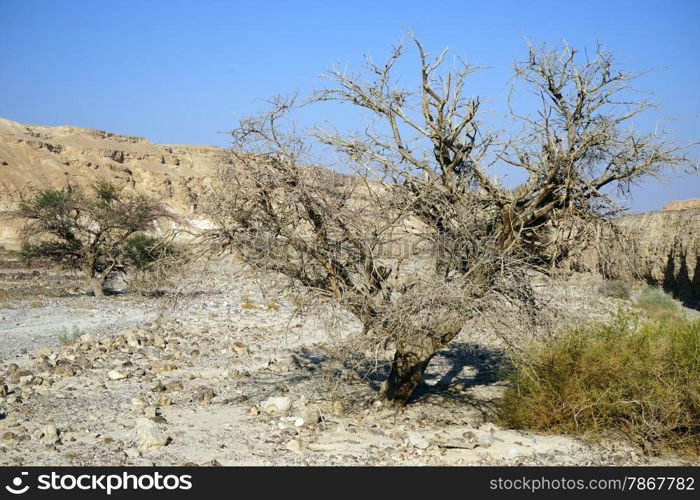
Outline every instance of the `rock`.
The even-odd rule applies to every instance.
[[[271,397],[263,402],[262,407],[263,410],[268,413],[273,413],[277,412],[282,413],[287,411],[291,408],[292,402],[289,397]]]
[[[158,406],[169,406],[172,404],[172,400],[170,397],[163,395],[162,394],[157,403]]]
[[[164,435],[156,423],[146,418],[141,418],[137,420],[135,428],[135,442],[138,448],[145,449],[157,448],[165,446],[169,443],[169,438]]]
[[[515,448],[509,448],[507,451],[506,456],[509,458],[514,458],[522,455],[521,451],[519,449]]]
[[[94,342],[94,338],[92,335],[88,334],[84,334],[79,337],[79,340],[81,344],[90,344]]]
[[[73,376],[78,372],[77,368],[73,365],[69,363],[57,363],[53,370],[53,374],[66,377]]]
[[[59,436],[58,430],[54,424],[48,424],[38,429],[34,433],[33,437],[38,440],[51,441],[55,441]]]
[[[202,403],[209,404],[216,395],[215,391],[209,387],[205,386],[201,386],[196,388],[194,392],[194,400]]]
[[[240,342],[234,342],[232,345],[233,350],[239,355],[245,355],[250,354],[250,350],[247,344]]]
[[[468,431],[464,433],[463,432],[462,436],[464,440],[464,445],[463,447],[471,449],[478,447],[488,448],[494,443],[494,439],[491,433],[487,432],[479,431]]]
[[[302,446],[300,442],[296,439],[292,439],[286,443],[286,449],[295,452],[299,452],[302,450]]]
[[[124,450],[125,455],[129,458],[136,459],[134,458],[139,458],[141,455],[140,451],[136,448],[131,447],[133,448],[128,448]]]
[[[158,412],[158,408],[155,406],[147,406],[143,408],[143,413],[147,418],[151,419],[157,416]]]
[[[127,375],[120,372],[116,370],[110,370],[107,374],[110,380],[121,380],[127,378]]]
[[[411,445],[418,449],[423,450],[427,449],[430,445],[429,441],[419,434],[414,432],[408,432],[408,440]]]
[[[177,369],[177,365],[174,363],[165,361],[167,362],[154,362],[150,364],[149,368],[152,372],[157,373],[173,371]]]
[[[662,287],[688,307],[695,308],[700,305],[700,289],[697,285],[700,275],[700,262],[697,258],[700,252],[700,210],[670,210],[627,215],[614,220],[615,230],[602,227],[594,240],[590,241],[586,250],[578,253],[572,260],[571,265],[582,271],[591,271],[595,273],[604,268],[607,278],[623,280],[641,280],[651,285]]]
[[[139,347],[141,344],[141,339],[138,335],[137,333],[130,331],[124,335],[127,344],[131,347]]]
[[[288,429],[290,424],[297,428],[303,427],[305,424],[305,420],[301,417],[288,417],[282,418],[278,425],[279,429]],[[287,422],[288,424],[286,424],[283,422]]]
[[[1,439],[6,442],[15,442],[19,441],[19,436],[13,432],[9,431],[5,431],[0,437],[0,439]]]
[[[164,386],[165,391],[172,392],[178,391],[182,391],[183,389],[183,385],[181,381],[174,381],[170,382]]]
[[[140,411],[146,406],[146,402],[142,399],[137,397],[135,397],[131,399],[131,401],[132,407],[134,411]]]
[[[9,391],[8,386],[5,384],[0,384],[0,397],[3,397],[8,395]]]
[[[150,391],[153,392],[159,393],[160,392],[164,392],[166,391],[166,387],[159,381],[152,386],[151,385]]]

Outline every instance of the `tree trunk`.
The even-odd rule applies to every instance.
[[[94,278],[88,278],[89,286],[95,297],[104,297],[105,295],[103,286],[105,281],[101,278],[92,277]]]
[[[463,321],[446,321],[450,318],[444,318],[445,320],[441,325],[428,333],[424,331],[411,341],[399,342],[392,364],[390,373],[384,387],[383,399],[394,406],[402,406],[406,405],[419,384],[428,365],[436,353],[454,339],[460,332]]]
[[[389,376],[385,384],[384,399],[395,406],[402,406],[406,405],[410,397],[420,382],[427,367],[430,361],[437,351],[432,349],[415,349],[412,345],[413,349],[407,350],[397,349],[394,358]]]
[[[105,297],[104,288],[105,279],[104,277],[96,276],[94,272],[91,268],[86,266],[83,270],[89,289],[93,293],[95,297]]]

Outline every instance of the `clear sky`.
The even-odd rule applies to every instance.
[[[409,27],[433,53],[445,47],[470,62],[491,67],[475,76],[470,92],[486,97],[493,114],[503,113],[511,63],[525,54],[525,37],[535,42],[555,43],[565,38],[572,46],[593,48],[598,40],[620,56],[626,70],[660,69],[640,78],[635,86],[654,93],[653,99],[662,105],[660,112],[634,124],[644,130],[663,118],[681,118],[665,123],[675,131],[678,142],[700,141],[700,0],[566,1],[425,1],[214,1],[146,0],[136,1],[0,0],[0,116],[25,123],[81,126],[146,137],[156,143],[228,144],[227,136],[221,132],[235,127],[237,118],[262,108],[258,99],[299,88],[302,92],[323,84],[318,75],[337,60],[358,67],[365,52],[381,59]],[[659,209],[667,200],[700,197],[700,177],[684,175],[663,184],[647,183],[633,192],[632,211]],[[321,109],[307,119],[344,122],[348,115]],[[691,155],[699,158],[697,147]]]

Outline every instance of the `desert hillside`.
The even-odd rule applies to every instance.
[[[183,216],[192,223],[197,224],[197,201],[205,183],[224,156],[224,150],[213,146],[187,145],[156,145],[144,138],[127,136],[96,130],[70,126],[53,127],[37,125],[27,125],[0,118],[0,210],[12,209],[21,195],[43,187],[63,187],[69,183],[80,186],[89,186],[98,178],[108,179],[143,193],[158,197],[173,211]],[[17,232],[19,221],[4,220],[0,226],[0,245],[10,249],[18,249],[19,243]]]
[[[670,292],[688,307],[696,308],[700,307],[700,208],[672,208],[668,210],[630,215],[625,216],[616,221],[616,227],[620,230],[618,235],[614,236],[603,227],[589,243],[588,250],[573,263],[577,270],[597,273],[609,278],[629,281],[641,280]],[[683,203],[677,202],[669,205],[676,207]]]
[[[62,187],[69,183],[87,187],[99,178],[109,179],[143,193],[153,195],[163,200],[167,207],[194,225],[206,224],[205,215],[198,213],[198,202],[204,194],[217,167],[225,158],[225,150],[212,146],[190,145],[157,145],[144,138],[120,135],[98,130],[69,126],[54,127],[23,124],[0,118],[0,211],[13,208],[21,195],[47,186]],[[642,279],[666,289],[694,308],[700,303],[700,278],[697,271],[700,254],[700,210],[697,199],[667,203],[663,211],[625,216],[617,224],[629,238],[629,248],[613,257],[611,262],[602,263],[597,254],[590,253],[576,266],[582,270],[603,273],[609,277],[623,279]],[[16,250],[20,245],[18,230],[21,221],[4,218],[0,226],[0,246]]]

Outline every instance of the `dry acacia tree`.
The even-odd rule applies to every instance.
[[[432,58],[414,38],[419,58],[419,80],[415,89],[400,87],[393,72],[404,52],[404,44],[397,46],[386,63],[378,65],[368,60],[363,74],[332,69],[327,76],[332,85],[316,94],[311,102],[337,101],[365,109],[375,120],[360,133],[348,135],[316,128],[312,138],[336,149],[358,174],[347,176],[309,165],[310,138],[297,135],[284,119],[295,107],[294,99],[274,98],[270,112],[242,120],[235,132],[231,163],[220,171],[224,187],[215,198],[211,211],[217,227],[210,235],[223,248],[233,249],[252,266],[280,273],[344,307],[363,323],[363,336],[371,343],[396,349],[382,396],[394,404],[406,404],[433,356],[460,332],[468,319],[536,311],[538,305],[530,286],[531,272],[549,261],[551,230],[559,224],[607,214],[612,200],[602,191],[606,185],[628,183],[684,160],[674,147],[621,130],[621,124],[634,113],[615,114],[614,96],[630,77],[616,71],[611,58],[602,52],[578,65],[574,52],[531,51],[529,62],[516,65],[516,72],[542,96],[540,119],[522,118],[531,130],[521,141],[499,146],[494,136],[483,132],[479,118],[480,99],[465,96],[465,81],[476,68],[460,63],[451,70],[443,71],[445,52]],[[515,189],[506,189],[486,172],[495,161],[505,161],[527,171],[530,179]]]
[[[129,195],[110,182],[98,180],[93,187],[93,194],[88,194],[77,187],[71,186],[61,189],[45,189],[28,199],[23,200],[13,215],[27,220],[22,230],[24,242],[23,255],[28,259],[39,257],[48,258],[69,268],[81,271],[92,293],[96,296],[104,296],[105,283],[117,274],[123,274],[130,270],[144,270],[174,255],[174,249],[166,239],[153,236],[158,221],[174,219],[158,202],[140,195]]]

